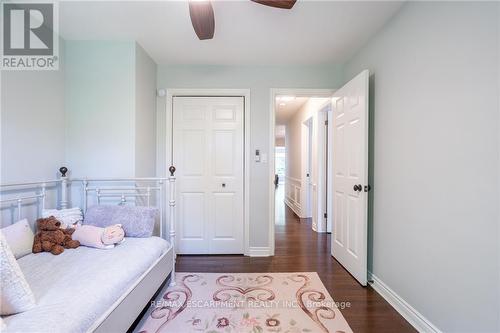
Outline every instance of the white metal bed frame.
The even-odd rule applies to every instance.
[[[170,166],[170,176],[165,178],[78,178],[72,179],[67,176],[68,169],[64,166],[59,169],[61,175],[60,179],[44,181],[17,183],[0,184],[0,209],[6,209],[9,202],[11,208],[17,209],[17,218],[21,221],[23,204],[27,203],[37,203],[37,217],[41,217],[42,210],[46,208],[47,190],[56,189],[60,184],[60,192],[59,209],[68,208],[68,188],[77,183],[82,184],[82,211],[86,212],[90,193],[95,194],[96,203],[100,205],[103,198],[119,198],[119,205],[126,204],[131,197],[136,205],[141,197],[147,206],[151,205],[152,198],[157,193],[156,202],[160,212],[159,217],[159,225],[160,237],[170,241],[170,248],[150,266],[148,270],[112,305],[110,309],[94,322],[88,332],[123,332],[127,331],[170,273],[170,286],[175,286],[175,209],[176,205],[175,194],[175,167]],[[164,218],[165,212],[167,183],[169,192],[168,198],[169,214],[169,231],[167,236],[164,231]],[[18,193],[35,192],[35,194],[18,196],[8,195],[8,198],[4,198],[4,193],[8,191]]]

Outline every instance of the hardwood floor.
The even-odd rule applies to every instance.
[[[277,220],[275,230],[275,257],[247,257],[238,255],[208,256],[178,256],[176,268],[180,272],[306,272],[317,272],[330,294],[336,302],[349,302],[350,306],[340,310],[354,332],[417,332],[414,328],[387,303],[381,296],[370,287],[361,287],[338,262],[330,256],[330,234],[319,234],[312,231],[310,221],[300,219],[287,207],[277,207],[283,210],[281,214],[277,214]]]

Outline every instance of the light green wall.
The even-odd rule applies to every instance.
[[[157,140],[156,131],[156,83],[157,66],[153,59],[150,57],[140,45],[136,44],[135,51],[136,62],[135,69],[135,77],[136,81],[135,88],[135,100],[136,104],[135,109],[135,177],[154,177],[156,174],[156,144]]]
[[[64,134],[65,121],[64,102],[64,40],[60,39],[59,43],[60,47],[59,57],[60,61],[59,70],[53,71],[0,71],[1,83],[1,105],[0,109],[1,137],[1,159],[0,172],[1,183],[33,181],[52,179],[56,177],[58,168],[63,164],[65,159],[64,152],[65,139]]]
[[[268,154],[269,140],[269,130],[270,88],[337,88],[342,80],[341,71],[337,66],[159,66],[158,75],[158,88],[238,88],[251,90],[250,143],[252,152],[258,149]],[[252,160],[250,170],[250,247],[268,247],[269,233],[269,199],[268,195],[269,181],[269,163],[257,163]],[[158,110],[160,117],[165,114],[165,98],[158,99]],[[165,163],[165,148],[159,141],[159,163]],[[159,119],[159,127],[164,124],[164,118]],[[166,170],[165,164],[160,164],[160,170]]]
[[[155,176],[156,136],[156,64],[136,42],[106,41],[67,41],[65,45],[66,57],[65,86],[66,140],[66,161],[74,176],[103,177]]]
[[[500,270],[499,265],[499,115],[499,3],[446,2],[409,2],[345,67],[345,81],[367,67],[371,72],[371,102],[373,213],[370,230],[373,259],[370,268],[374,274],[417,310],[444,332],[491,332],[500,330],[499,311]]]
[[[0,184],[33,181],[41,181],[55,179],[59,176],[58,170],[65,162],[65,136],[64,85],[64,40],[59,39],[59,69],[54,71],[0,71],[1,84],[0,127]],[[17,210],[13,211],[9,206],[5,205],[0,211],[0,226],[4,227],[17,221]],[[39,213],[37,205],[25,205],[23,209],[23,216],[33,225],[37,218]],[[57,205],[57,193],[47,190],[46,205]]]
[[[134,176],[134,158],[135,136],[134,128],[135,90],[135,42],[85,41],[66,41],[66,55],[65,91],[66,111],[66,158],[68,166],[73,172],[73,176],[109,176],[110,172],[116,177]]]

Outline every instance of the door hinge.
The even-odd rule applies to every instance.
[[[369,192],[371,190],[371,186],[369,185],[365,185],[364,188],[364,192]]]
[[[328,120],[325,120],[324,123],[327,127],[328,124]]]
[[[326,220],[327,217],[327,213],[324,213],[324,217]]]

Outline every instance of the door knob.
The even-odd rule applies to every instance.
[[[222,187],[225,188],[226,187],[226,183],[222,183]]]
[[[354,185],[353,188],[354,191],[358,191],[360,192],[362,191],[362,187],[361,184],[356,184],[358,185]]]

